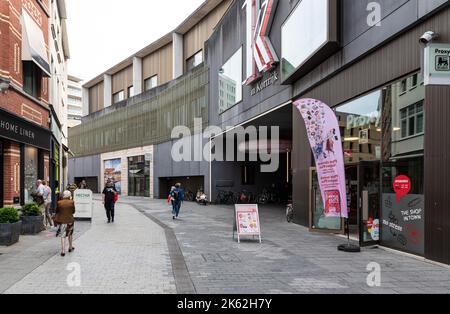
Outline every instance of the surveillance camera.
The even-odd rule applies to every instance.
[[[425,45],[429,43],[438,37],[438,36],[439,35],[432,31],[426,31],[421,37],[419,41],[423,44]]]

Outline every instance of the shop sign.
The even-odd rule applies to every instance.
[[[246,34],[247,70],[246,79],[244,83],[248,85],[258,79],[260,72],[266,72],[273,68],[279,59],[269,37],[272,23],[278,3],[278,0],[246,0],[242,8],[246,10]]]
[[[27,144],[49,151],[50,149],[50,141],[51,133],[50,131],[32,123],[22,119],[10,113],[0,109],[0,137],[15,141],[21,143]]]
[[[409,194],[411,190],[411,181],[409,177],[402,175],[396,177],[394,181],[393,186],[394,191],[396,194],[397,203],[401,202],[401,198]]]
[[[80,219],[92,219],[93,215],[93,192],[90,190],[80,189],[78,189],[74,191],[74,197],[75,207],[76,211],[74,217]]]
[[[450,44],[430,44],[425,48],[424,75],[424,85],[450,85]]]
[[[237,232],[238,240],[239,244],[241,236],[258,236],[261,244],[261,232],[258,205],[250,205],[244,204],[246,205],[235,205],[235,226],[234,231]]]
[[[320,101],[313,99],[300,99],[294,103],[300,112],[303,118],[305,123],[309,141],[315,158],[318,178],[323,202],[325,205],[324,211],[326,217],[343,218],[348,218],[347,197],[344,162],[344,156],[340,131],[337,117],[331,108]]]
[[[271,72],[269,77],[256,85],[255,87],[251,89],[251,96],[253,96],[259,93],[268,87],[274,84],[278,79],[278,72],[274,71],[275,72]]]

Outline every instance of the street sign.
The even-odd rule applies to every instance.
[[[237,234],[239,244],[242,236],[258,236],[260,244],[262,241],[261,236],[261,232],[258,205],[240,204],[235,206],[235,217],[233,237],[235,231]]]
[[[450,85],[450,44],[437,44],[430,44],[425,48],[424,61],[424,85]]]
[[[75,209],[76,211],[74,217],[77,219],[87,219],[92,220],[93,214],[93,192],[90,190],[78,189],[74,191],[74,195]]]

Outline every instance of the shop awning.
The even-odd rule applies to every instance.
[[[46,76],[51,77],[51,72],[50,67],[48,59],[47,50],[45,44],[44,35],[42,31],[35,21],[31,18],[29,14],[24,11],[22,14],[22,60],[34,62],[43,72]]]

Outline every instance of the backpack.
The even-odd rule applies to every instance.
[[[180,197],[179,192],[178,190],[174,190],[172,193],[172,198],[175,199],[173,200],[177,202],[180,201]]]

